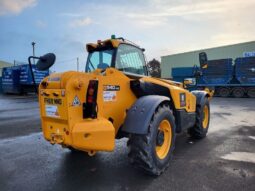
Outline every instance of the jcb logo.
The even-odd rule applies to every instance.
[[[118,85],[104,85],[103,88],[104,91],[120,91],[120,86]]]

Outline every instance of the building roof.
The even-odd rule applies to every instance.
[[[248,42],[244,42],[233,44],[220,46],[208,48],[201,49],[190,51],[178,53],[172,54],[161,56],[161,58],[164,57],[179,55],[183,54],[187,54],[197,52],[206,51],[216,49],[223,48],[227,48],[228,46],[228,48],[233,46],[246,45],[254,43],[255,45],[255,41],[250,41]]]

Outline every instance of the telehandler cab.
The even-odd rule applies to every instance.
[[[142,169],[146,172],[153,175],[160,175],[168,167],[174,148],[176,134],[181,132],[187,130],[191,137],[200,139],[205,137],[208,130],[210,118],[209,94],[204,91],[194,91],[190,92],[184,88],[184,84],[173,81],[150,77],[148,73],[144,56],[144,50],[133,43],[122,38],[115,38],[114,36],[110,39],[87,44],[88,55],[85,72],[79,72],[71,71],[60,73],[53,73],[41,82],[39,88],[39,100],[43,134],[46,140],[53,144],[59,144],[66,148],[88,152],[90,156],[94,155],[97,151],[113,151],[115,147],[115,139],[125,137],[129,139],[127,144],[129,148],[129,157],[131,164]],[[37,67],[42,70],[50,67],[55,62],[55,55],[51,53],[41,57],[28,57],[39,59]]]

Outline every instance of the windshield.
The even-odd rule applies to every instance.
[[[142,75],[146,75],[145,62],[144,56],[142,50],[134,46],[125,44],[122,44],[118,47],[116,59],[116,63],[115,68],[116,68],[121,71],[126,72]]]
[[[109,67],[114,67],[119,70],[124,72],[142,75],[146,75],[147,74],[146,65],[144,57],[142,50],[132,45],[126,44],[120,44],[118,48],[116,49],[104,49],[96,50],[92,52],[89,53],[86,66],[86,72],[91,72],[97,69],[105,69]],[[112,56],[115,55],[117,56]]]
[[[100,69],[105,69],[109,67],[111,67],[112,60],[112,56],[114,51],[114,49],[109,49],[105,50],[100,50],[89,53],[86,65],[86,72],[90,72],[95,70],[99,68]]]

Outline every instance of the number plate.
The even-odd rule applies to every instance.
[[[54,105],[61,105],[62,104],[62,100],[57,98],[52,99],[54,98],[44,98],[44,103]]]

